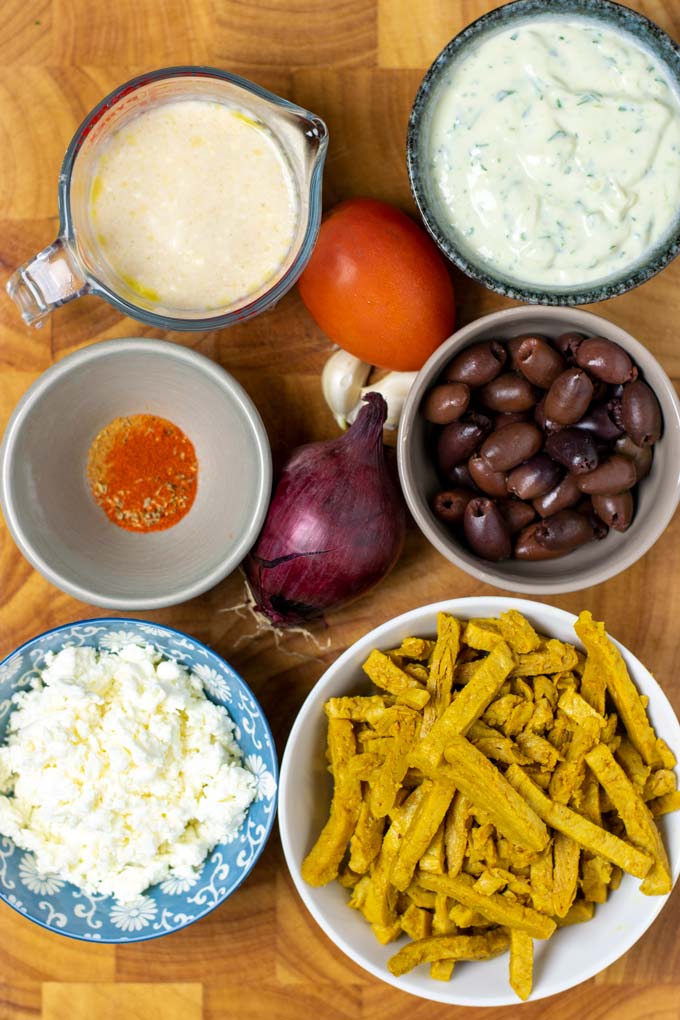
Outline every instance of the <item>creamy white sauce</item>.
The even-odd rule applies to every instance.
[[[631,268],[668,233],[680,211],[680,102],[661,63],[629,35],[609,29],[593,19],[545,17],[516,25],[484,38],[452,66],[433,95],[425,154],[430,185],[442,228],[466,248],[473,261],[512,279],[535,285],[573,286],[620,275]]]
[[[247,115],[224,104],[204,99],[174,100],[142,112],[112,135],[95,167],[89,203],[98,245],[117,276],[144,298],[176,309],[209,310],[237,305],[275,280],[292,246],[298,222],[298,202],[293,174],[275,138],[265,127]]]

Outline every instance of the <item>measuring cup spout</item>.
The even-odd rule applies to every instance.
[[[53,309],[89,291],[89,286],[74,252],[63,238],[59,238],[14,272],[8,281],[6,287],[8,294],[17,305],[25,322],[36,327],[40,326]]]

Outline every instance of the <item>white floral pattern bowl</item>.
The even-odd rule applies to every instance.
[[[200,642],[169,627],[137,620],[115,618],[82,621],[62,626],[35,637],[0,662],[0,744],[4,738],[15,692],[27,689],[43,665],[46,653],[68,645],[87,645],[109,649],[128,643],[151,644],[169,658],[176,659],[200,677],[208,699],[227,708],[236,726],[236,737],[244,755],[244,765],[257,777],[257,795],[234,841],[217,845],[208,856],[194,883],[172,878],[150,888],[133,902],[121,903],[110,897],[88,895],[57,876],[39,873],[32,855],[16,847],[10,839],[0,835],[0,899],[29,919],[50,930],[76,939],[106,943],[126,943],[152,939],[181,929],[206,915],[231,895],[252,870],[270,835],[276,811],[278,765],[275,748],[265,715],[246,684],[227,662]]]

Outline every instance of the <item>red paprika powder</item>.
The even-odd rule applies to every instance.
[[[187,514],[193,504],[197,490],[198,464],[193,444],[181,429],[165,418],[149,414],[139,414],[116,418],[97,435],[90,448],[87,469],[88,479],[94,499],[112,522],[128,531],[147,532],[163,530],[173,526]]]

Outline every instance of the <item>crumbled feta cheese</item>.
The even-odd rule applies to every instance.
[[[15,694],[16,707],[9,719],[7,744],[0,748],[0,832],[35,855],[39,872],[59,875],[90,893],[110,894],[122,901],[133,899],[149,886],[171,877],[192,878],[214,845],[234,839],[256,794],[256,778],[241,766],[242,756],[234,737],[234,725],[226,710],[207,701],[199,679],[175,661],[166,660],[152,647],[129,644],[115,651],[100,651],[91,647],[68,647],[46,657],[46,667],[32,690]]]

